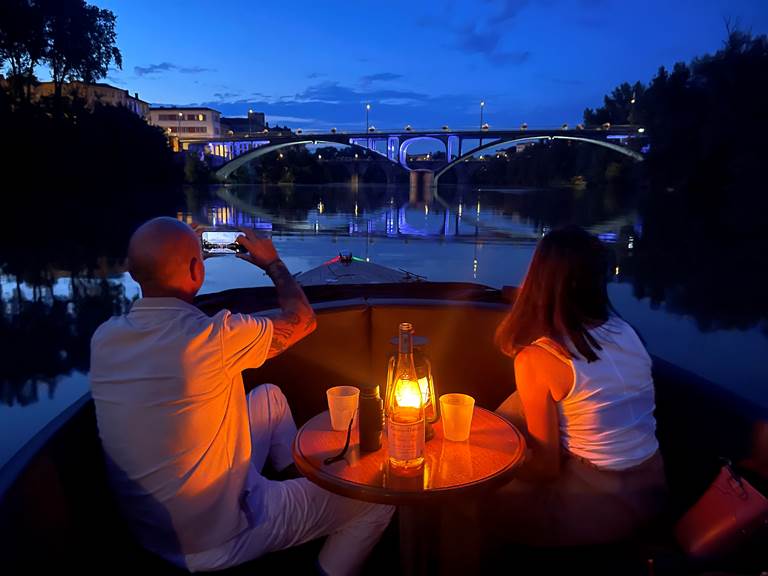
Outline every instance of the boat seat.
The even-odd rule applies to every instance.
[[[259,369],[244,372],[246,390],[268,381],[279,385],[288,398],[298,425],[327,408],[325,389],[335,385],[385,384],[387,359],[392,350],[390,343],[400,321],[412,321],[417,334],[427,336],[437,392],[464,392],[475,396],[478,405],[493,409],[514,389],[512,363],[492,346],[493,333],[505,310],[503,305],[461,302],[355,299],[344,303],[317,304],[318,327],[314,334]],[[8,491],[0,495],[0,531],[3,549],[3,568],[17,565],[26,571],[37,565],[107,568],[134,567],[136,572],[166,574],[182,573],[176,568],[137,547],[117,512],[108,489],[92,401],[87,403],[61,425],[42,449],[35,453]],[[671,559],[676,557],[667,537],[670,525],[705,490],[719,469],[721,455],[737,462],[750,456],[756,457],[754,428],[766,423],[765,413],[737,396],[656,358],[654,374],[656,389],[658,435],[669,478],[673,502],[666,523],[655,531],[655,537],[642,542],[643,550],[665,549]],[[251,562],[249,572],[273,571],[269,566],[295,566],[298,573],[310,570],[317,552],[309,546]],[[242,566],[231,573],[246,573]]]
[[[491,409],[496,407],[515,389],[512,362],[493,346],[493,335],[500,316],[499,306],[458,303],[453,304],[422,302],[406,304],[398,300],[378,300],[374,303],[353,301],[342,310],[316,305],[317,330],[285,353],[271,360],[260,368],[244,372],[246,390],[266,381],[278,385],[287,397],[299,426],[318,413],[327,409],[325,390],[331,386],[377,384],[384,390],[389,356],[395,352],[390,340],[397,335],[399,322],[408,321],[414,325],[415,333],[429,338],[428,350],[437,393],[462,392],[473,395],[478,405]]]

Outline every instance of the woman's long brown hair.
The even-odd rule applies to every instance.
[[[607,294],[607,252],[600,240],[578,227],[571,226],[548,233],[537,246],[528,271],[511,309],[496,331],[495,342],[502,352],[513,357],[523,348],[539,338],[546,337],[553,339],[571,358],[579,354],[590,362],[598,359],[597,351],[603,349],[587,329],[607,321],[613,309]]]

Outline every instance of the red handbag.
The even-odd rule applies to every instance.
[[[736,473],[728,463],[723,466],[715,480],[701,497],[678,522],[675,528],[675,535],[678,543],[689,556],[698,559],[713,559],[725,556],[735,550],[762,526],[768,524],[768,500],[745,479]]]

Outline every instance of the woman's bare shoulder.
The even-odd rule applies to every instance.
[[[522,349],[515,358],[515,365],[516,379],[531,383],[540,382],[548,387],[556,402],[566,396],[573,383],[573,371],[571,365],[562,358],[541,346],[531,345]]]

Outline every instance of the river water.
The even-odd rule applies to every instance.
[[[703,258],[692,265],[689,223],[665,220],[665,215],[650,212],[635,195],[610,190],[449,188],[436,195],[397,186],[331,185],[327,186],[235,186],[188,193],[175,216],[184,221],[255,227],[270,233],[288,268],[295,273],[311,269],[345,251],[381,265],[408,271],[434,281],[469,281],[496,287],[521,283],[537,240],[551,228],[567,223],[578,223],[601,237],[614,257],[609,293],[618,312],[639,330],[651,353],[707,378],[768,410],[768,333],[760,291],[744,291],[737,307],[725,305],[734,298],[722,293],[722,284],[736,254],[713,251],[714,241],[702,242]],[[33,274],[2,276],[2,343],[4,372],[0,389],[0,466],[61,410],[87,391],[88,344],[93,330],[111,314],[123,312],[139,294],[138,286],[124,273],[119,256],[102,260],[97,270],[87,272],[48,268],[42,282]],[[269,281],[261,271],[243,261],[227,256],[208,259],[203,294],[237,287],[268,285]],[[739,253],[738,260],[752,257]]]

